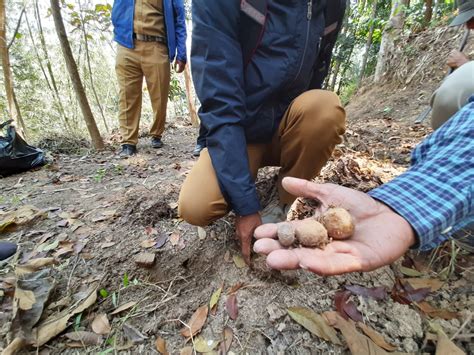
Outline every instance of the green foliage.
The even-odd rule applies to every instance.
[[[105,289],[100,289],[99,293],[102,298],[107,298],[109,296],[109,292]]]

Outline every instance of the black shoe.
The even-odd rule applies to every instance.
[[[129,144],[123,144],[122,147],[121,152],[120,150],[119,156],[123,158],[129,157],[136,154],[137,153],[137,149],[135,145]]]
[[[192,153],[192,155],[196,157],[200,156],[200,152],[204,149],[204,146],[200,144],[196,144],[196,145]]]
[[[153,148],[159,148],[163,147],[163,143],[161,139],[161,137],[152,137],[151,142],[152,149]]]
[[[3,241],[1,242],[0,243],[0,261],[2,261],[8,258],[16,253],[17,249],[17,245],[15,243]]]

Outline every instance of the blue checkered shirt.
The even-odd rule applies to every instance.
[[[419,242],[418,247],[422,250],[432,249],[464,228],[474,223],[474,96],[470,96],[470,102],[448,121],[415,148],[412,154],[411,166],[407,171],[388,183],[369,192],[370,195],[389,206],[408,221],[416,232]]]

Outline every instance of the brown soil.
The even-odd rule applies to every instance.
[[[125,321],[140,331],[147,339],[126,349],[129,353],[156,354],[155,341],[158,336],[165,339],[169,350],[174,354],[189,344],[178,332],[198,307],[208,304],[212,293],[224,284],[224,289],[215,315],[209,315],[200,335],[207,340],[219,340],[225,325],[233,330],[234,337],[231,349],[234,353],[267,353],[310,354],[322,352],[345,353],[347,349],[319,339],[291,320],[286,311],[291,306],[309,307],[317,313],[334,309],[334,293],[345,285],[384,286],[391,289],[399,273],[399,263],[368,273],[357,273],[336,277],[319,277],[304,271],[279,273],[268,270],[262,258],[254,256],[254,268],[243,267],[232,257],[241,255],[234,237],[232,216],[226,217],[205,229],[207,235],[199,237],[197,228],[177,218],[176,204],[180,186],[195,160],[190,153],[194,145],[196,130],[176,120],[167,129],[162,150],[153,150],[146,139],[140,140],[140,154],[128,160],[117,159],[113,151],[91,154],[54,154],[54,163],[42,169],[1,179],[0,210],[10,210],[20,205],[29,204],[48,211],[47,218],[13,232],[2,234],[2,238],[18,242],[20,249],[19,260],[25,260],[41,239],[50,234],[48,241],[68,240],[85,246],[77,255],[73,253],[58,257],[60,262],[54,269],[56,283],[51,302],[85,289],[96,279],[109,295],[84,313],[79,324],[72,324],[69,329],[90,330],[94,313],[110,313],[116,305],[135,300],[139,305],[129,313],[109,317],[113,330],[106,344],[79,349],[81,353],[95,353],[123,345],[123,325]],[[413,126],[412,119],[425,108],[426,100],[412,103],[416,86],[402,90],[392,83],[361,92],[347,108],[349,125],[344,143],[337,148],[334,158],[323,171],[319,180],[335,182],[366,191],[388,181],[408,167],[410,152],[430,131],[427,125]],[[425,340],[431,320],[414,305],[403,305],[390,300],[376,301],[353,297],[367,324],[381,333],[402,352],[434,352],[433,343]],[[473,306],[472,277],[463,267],[467,265],[461,256],[457,261],[457,267],[441,289],[428,296],[427,300],[437,307],[461,312],[461,317],[449,321],[437,320],[449,336],[454,334],[468,316],[467,310]],[[11,314],[11,298],[5,297],[0,302],[0,348],[5,347],[11,339],[7,336]],[[67,339],[59,335],[41,349],[42,354],[74,354],[79,352],[66,346]],[[235,321],[229,318],[225,305],[228,290],[239,282],[243,285],[237,292],[238,316]],[[139,268],[134,262],[135,256],[144,251],[156,253],[157,262],[152,269]],[[258,186],[263,196],[267,196],[276,169],[262,169]],[[169,238],[162,247],[145,249],[140,243],[151,238]],[[459,337],[455,342],[467,351],[474,351],[470,337]],[[0,279],[12,276],[14,260],[1,268]],[[445,265],[444,257],[425,273],[432,277]],[[307,204],[296,206],[295,217],[301,217],[308,209]],[[421,256],[417,262],[428,265],[429,257]],[[462,334],[472,334],[472,324],[468,324]],[[53,250],[38,254],[33,257],[55,254]],[[125,273],[130,281],[127,288],[123,283]],[[68,218],[69,213],[70,224],[64,227],[62,221]]]

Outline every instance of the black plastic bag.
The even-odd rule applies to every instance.
[[[28,145],[16,132],[15,128],[9,124],[13,121],[11,120],[0,125],[0,129],[6,128],[6,137],[0,136],[0,176],[5,176],[26,171],[46,164],[46,160],[43,151],[35,147]]]

